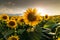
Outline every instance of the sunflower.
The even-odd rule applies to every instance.
[[[7,21],[9,20],[9,16],[6,14],[1,14],[0,18],[2,19],[0,20]]]
[[[7,21],[7,26],[11,28],[16,28],[17,24],[18,23],[14,20],[11,20]]]
[[[25,11],[23,18],[24,16],[24,20],[25,24],[27,24],[31,26],[34,26],[38,24],[39,20],[41,20],[40,15],[37,15],[37,13],[36,9],[31,9],[30,7],[27,11],[26,9],[26,13]]]
[[[18,16],[13,16],[9,19],[16,20],[18,19]]]
[[[44,20],[48,20],[49,18],[50,17],[46,14],[44,17]]]
[[[19,37],[17,36],[12,36],[7,39],[8,40],[19,40]]]
[[[1,19],[1,14],[0,16],[0,21]]]
[[[56,39],[59,40],[60,40],[60,38]]]
[[[20,25],[22,25],[24,22],[23,16],[21,16],[17,19],[17,23]]]

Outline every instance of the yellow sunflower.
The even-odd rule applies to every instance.
[[[17,23],[21,25],[25,22],[24,21],[23,16],[21,16],[17,19]]]
[[[11,20],[7,21],[7,26],[11,28],[16,28],[17,24],[18,23],[14,20]]]
[[[48,20],[49,18],[50,17],[46,14],[44,17],[44,20]]]
[[[18,16],[13,16],[9,19],[16,20],[18,19]]]
[[[0,21],[1,19],[1,14],[0,16]]]
[[[23,18],[24,16],[24,20],[25,24],[27,24],[31,26],[34,26],[38,24],[39,20],[41,20],[40,15],[37,15],[37,13],[36,9],[31,9],[31,8],[27,10],[26,9],[26,13],[25,11]]]
[[[19,40],[19,37],[17,36],[12,36],[7,39],[8,40]]]
[[[9,20],[9,16],[6,14],[1,14],[0,18],[2,19],[0,20],[7,21]]]
[[[59,40],[60,40],[60,38],[56,39]]]

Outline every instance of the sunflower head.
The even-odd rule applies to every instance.
[[[50,17],[46,14],[44,17],[44,20],[48,20],[49,18]]]
[[[17,16],[13,16],[9,19],[16,20],[19,18]]]
[[[24,14],[24,21],[25,23],[31,25],[29,26],[33,26],[36,25],[39,21],[38,20],[40,19],[38,15],[37,16],[37,12],[36,9],[31,9],[31,8],[27,10]]]
[[[25,22],[24,21],[23,16],[21,16],[17,19],[17,23],[21,25]]]
[[[1,20],[6,21],[10,20],[9,19],[9,16],[6,14],[1,14]]]
[[[17,24],[15,20],[10,20],[7,22],[7,26],[11,28],[16,28]]]
[[[0,21],[1,19],[1,14],[0,16]]]
[[[56,40],[60,40],[60,36],[59,38]]]
[[[19,40],[19,37],[17,36],[12,36],[7,39],[8,40]]]

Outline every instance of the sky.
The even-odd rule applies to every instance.
[[[42,15],[48,14],[49,15],[60,15],[60,0],[0,0],[0,15],[1,13],[14,14],[22,14],[27,10],[25,9],[32,8],[36,8],[38,13],[40,13]]]

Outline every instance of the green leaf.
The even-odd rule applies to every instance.
[[[15,31],[13,30],[8,30],[8,31],[1,33],[4,35],[4,39],[5,38],[10,35]]]
[[[22,34],[25,30],[26,29],[18,29],[17,32],[18,34]]]

